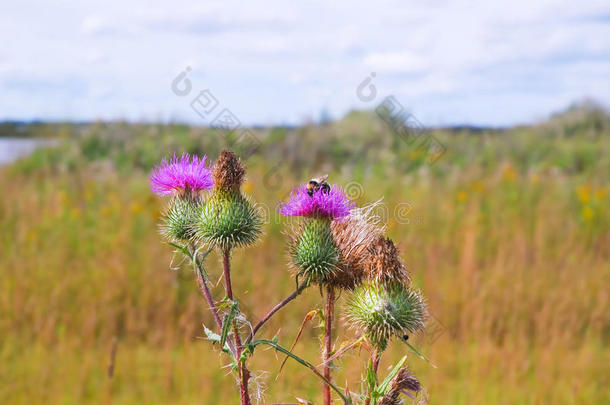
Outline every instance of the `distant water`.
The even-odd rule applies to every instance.
[[[0,166],[8,164],[20,158],[28,155],[38,148],[46,146],[52,146],[56,144],[57,140],[44,139],[22,138],[0,137]]]

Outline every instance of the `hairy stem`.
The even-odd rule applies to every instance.
[[[198,283],[202,291],[211,311],[219,329],[222,330],[222,321],[219,315],[217,307],[214,301],[206,279],[204,275],[203,267],[199,257],[195,257],[197,268],[196,274]],[[228,345],[234,357],[237,358],[237,351],[235,347],[232,342],[228,341]],[[193,255],[196,250],[192,249]]]
[[[334,304],[335,296],[333,287],[329,286],[327,292],[324,312],[325,320],[324,348],[323,352],[324,376],[329,382],[332,382],[331,375],[331,365],[328,360],[332,354],[332,323],[334,311]],[[325,383],[323,392],[324,396],[324,405],[331,405],[331,398],[330,387]]]
[[[248,388],[250,373],[246,366],[245,361],[240,360],[243,351],[243,347],[239,333],[236,320],[233,320],[233,326],[235,345],[237,348],[237,357],[239,364],[240,393],[242,405],[251,405]],[[223,251],[223,271],[224,275],[226,292],[229,299],[232,301],[234,300],[233,295],[230,271],[230,249],[226,247]]]
[[[308,282],[303,282],[298,286],[296,290],[283,300],[275,306],[257,323],[248,337],[245,342],[246,344],[250,343],[259,329],[276,313],[290,302],[296,298],[309,284]]]

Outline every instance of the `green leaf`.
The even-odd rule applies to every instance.
[[[373,366],[371,362],[369,362],[367,366],[367,369],[366,380],[370,387],[374,387],[376,384],[376,374],[373,368]]]
[[[375,391],[378,396],[382,396],[386,394],[388,390],[391,381],[397,374],[406,362],[407,356],[405,355],[396,365],[392,370],[386,377],[382,383],[377,387],[376,387]]]
[[[272,347],[284,354],[292,358],[298,362],[311,370],[320,378],[341,397],[345,404],[351,405],[352,403],[351,399],[345,396],[342,391],[329,381],[318,371],[314,365],[301,358],[282,346],[272,341],[263,339],[251,342],[252,347],[256,347],[257,345],[264,344]]]
[[[178,244],[172,242],[168,242],[168,244],[175,248],[190,258],[192,257],[190,253],[186,247],[178,245]]]
[[[224,346],[229,332],[230,326],[238,312],[238,301],[233,301],[229,311],[223,318],[223,322],[222,327],[220,338],[220,346]]]
[[[199,271],[204,279],[208,281],[209,278],[205,269],[203,265],[203,262],[207,256],[212,250],[212,248],[210,248],[202,254],[201,258],[199,260],[199,250],[202,248],[199,248],[195,250],[195,251],[191,258],[192,258],[192,262],[193,268],[195,272]]]
[[[214,343],[219,343],[220,341],[220,335],[216,334],[216,333],[209,329],[204,325],[203,324],[204,329],[204,333],[205,333],[208,339]]]
[[[437,366],[433,364],[430,360],[417,349],[409,343],[405,341],[403,342],[419,357],[429,363],[432,367],[437,368]]]
[[[203,253],[202,254],[201,260],[203,261],[208,255],[212,252],[213,248],[209,248],[208,250]]]
[[[204,329],[204,333],[206,334],[207,339],[211,341],[212,343],[216,343],[220,344],[221,339],[220,335],[217,334],[203,325]],[[231,351],[227,343],[225,341],[224,344],[220,347],[222,347],[222,351],[228,354],[232,355]]]

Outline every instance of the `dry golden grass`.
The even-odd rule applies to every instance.
[[[414,339],[439,368],[435,369],[411,355],[410,364],[428,391],[430,404],[601,404],[610,401],[609,376],[610,352],[608,347],[610,264],[610,187],[606,172],[584,179],[550,172],[520,173],[509,160],[492,171],[468,166],[440,179],[422,173],[390,178],[373,174],[363,176],[364,195],[359,198],[360,205],[384,197],[389,210],[388,233],[397,242],[416,285],[423,289],[435,319],[428,334]],[[0,174],[0,274],[0,403],[159,403],[235,403],[239,394],[210,343],[202,339],[202,323],[213,325],[188,265],[177,271],[170,270],[171,248],[163,245],[155,227],[163,202],[150,194],[144,173],[123,176],[86,170],[76,174],[33,174],[28,176],[6,170]],[[252,321],[295,288],[287,268],[281,224],[267,224],[264,240],[251,249],[234,254],[234,287]],[[267,401],[294,402],[294,396],[316,399],[321,386],[307,371],[289,362],[278,381],[274,379],[282,357],[256,352],[251,369],[267,371]],[[318,291],[314,287],[276,317],[262,332],[270,338],[277,333],[283,344],[290,344],[305,313],[321,305]],[[267,190],[262,182],[265,170],[257,165],[250,170],[244,189],[273,209],[275,202],[286,194],[292,184],[286,177],[280,190]],[[344,358],[336,380],[342,385],[347,377],[355,390],[366,356],[354,352]],[[311,327],[295,350],[305,357],[317,362],[317,328]],[[408,351],[396,342],[382,361],[381,371]],[[113,339],[119,339],[114,378],[106,377]],[[408,224],[392,215],[399,203],[409,203]],[[218,257],[208,259],[207,266],[214,280],[220,275]],[[350,181],[333,172],[334,182]],[[342,328],[340,342],[351,334]]]

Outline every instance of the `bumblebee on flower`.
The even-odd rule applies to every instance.
[[[332,220],[340,220],[348,216],[351,209],[355,204],[349,200],[341,188],[335,185],[313,189],[306,184],[293,190],[288,201],[281,207],[281,214],[285,216],[299,216],[305,218],[304,223],[290,236],[290,250],[293,263],[298,270],[298,275],[304,275],[308,281],[321,284],[328,280],[335,272],[340,257],[340,253],[333,238],[330,225]]]

